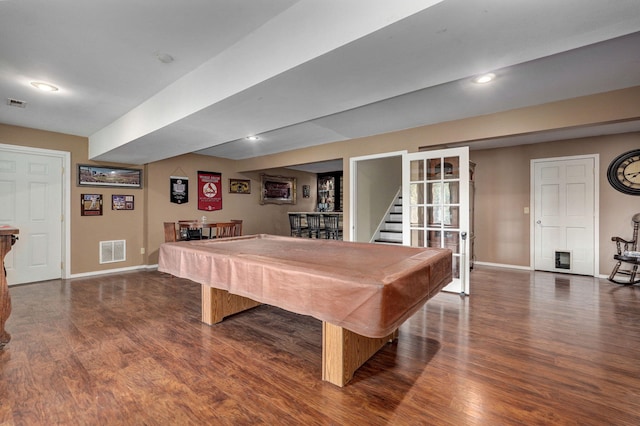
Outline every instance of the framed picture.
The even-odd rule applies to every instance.
[[[112,195],[112,210],[134,210],[134,195]]]
[[[239,194],[251,194],[251,189],[250,180],[240,179],[235,179],[229,178],[229,192]]]
[[[103,202],[101,194],[81,194],[81,216],[98,216],[102,215],[102,206]]]
[[[78,186],[85,186],[119,187],[136,188],[142,188],[142,169],[115,168],[99,166],[83,165],[78,165]]]
[[[261,174],[261,190],[260,203],[265,204],[269,203],[276,204],[296,204],[296,178],[279,176],[272,176]]]

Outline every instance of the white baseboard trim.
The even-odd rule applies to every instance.
[[[528,266],[511,265],[507,264],[502,264],[487,262],[474,261],[474,265],[485,266],[496,267],[501,268],[512,269],[516,269],[528,271],[532,271],[532,268]]]
[[[157,269],[157,264],[155,265],[143,265],[121,268],[105,270],[97,271],[75,274],[71,274],[68,278],[70,279],[75,278],[79,278],[96,276],[110,274],[114,274],[118,273],[135,271],[140,270],[150,270]]]
[[[527,271],[533,271],[533,268],[526,266],[511,265],[486,262],[474,261],[474,265],[494,267],[511,269],[515,269]],[[594,278],[604,279],[608,280],[609,275],[598,274],[600,275],[594,276]]]

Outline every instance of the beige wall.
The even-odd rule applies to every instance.
[[[87,163],[87,138],[4,125],[0,124],[0,143],[65,151],[70,152],[72,160],[71,211],[71,273],[76,274],[132,266],[153,265],[157,260],[157,250],[163,239],[162,221],[202,217],[194,197],[187,206],[169,204],[169,175],[186,174],[190,179],[191,198],[194,193],[197,170],[221,172],[223,179],[223,211],[206,214],[211,220],[244,219],[246,234],[261,232],[288,235],[287,211],[314,210],[316,196],[306,199],[301,198],[303,183],[315,188],[315,175],[283,169],[284,166],[342,158],[344,171],[344,210],[345,227],[349,227],[350,195],[349,158],[403,150],[414,152],[423,147],[433,147],[451,143],[559,128],[640,118],[640,87],[533,107],[335,143],[240,161],[235,161],[190,154],[140,166],[145,172],[144,188],[140,190],[99,189],[94,192],[104,194],[106,202],[103,217],[81,217],[78,209],[80,194],[88,190],[75,186],[77,163]],[[635,212],[640,211],[639,198],[619,193],[610,188],[604,175],[609,162],[619,153],[640,146],[638,133],[614,136],[472,152],[472,160],[477,163],[476,260],[502,264],[529,265],[529,218],[523,214],[523,207],[529,204],[529,162],[531,158],[539,158],[596,153],[600,153],[600,273],[607,273],[612,265],[610,235],[626,235],[630,230],[629,217]],[[259,173],[266,170],[271,175],[297,176],[298,205],[259,205]],[[127,239],[128,258],[126,263],[98,265],[98,240]],[[135,194],[135,211],[111,211],[110,196],[119,193]],[[228,194],[228,178],[252,179],[251,195]],[[138,254],[143,247],[147,250],[145,255]]]
[[[354,240],[361,242],[369,242],[377,229],[380,222],[383,218],[390,204],[394,200],[397,193],[402,184],[402,156],[397,156],[366,160],[358,162],[357,171],[358,204],[356,214],[358,226],[357,233]]]
[[[615,247],[610,238],[615,235],[631,237],[631,215],[640,211],[640,197],[622,194],[609,185],[606,175],[608,166],[617,155],[640,147],[640,133],[629,133],[618,135],[604,136],[495,149],[470,151],[471,160],[476,163],[476,213],[475,217],[476,231],[476,260],[511,265],[530,266],[530,215],[524,214],[524,207],[530,207],[530,160],[578,155],[599,154],[599,169],[596,173],[599,185],[600,258],[599,265],[601,274],[608,274],[613,266],[612,255]]]
[[[71,230],[70,243],[71,263],[70,274],[76,274],[143,265],[147,258],[140,254],[140,248],[144,246],[145,225],[144,190],[136,189],[92,188],[77,186],[77,164],[97,164],[88,160],[88,138],[0,124],[0,143],[5,144],[69,152],[71,157],[71,169],[70,173],[71,185],[70,193],[71,207]],[[126,239],[127,249],[127,258],[125,262],[106,264],[99,264],[99,241],[111,240]],[[94,217],[80,216],[80,201],[82,193],[94,193],[103,194],[103,215]],[[115,194],[134,194],[135,211],[111,211],[111,196]]]
[[[271,204],[260,205],[260,195],[261,171],[256,171],[240,173],[236,171],[238,166],[238,161],[193,154],[189,154],[148,164],[148,215],[149,237],[148,241],[149,253],[148,264],[156,264],[158,260],[158,249],[160,244],[164,242],[164,235],[162,231],[162,222],[170,221],[198,219],[204,215],[210,222],[243,219],[243,231],[245,235],[260,233],[266,233],[278,235],[290,235],[287,211],[313,211],[316,204],[316,175],[288,169],[269,169],[266,175],[296,177],[297,205],[287,204],[283,205]],[[222,210],[211,212],[197,210],[197,174],[198,170],[222,173],[223,201]],[[176,175],[189,177],[189,202],[185,204],[174,204],[169,202],[169,178]],[[229,178],[251,179],[251,194],[229,194]],[[310,198],[302,198],[302,185],[310,185],[312,189]]]

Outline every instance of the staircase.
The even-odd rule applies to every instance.
[[[375,243],[392,244],[402,244],[403,240],[402,225],[402,201],[401,192],[399,191],[389,208],[375,235],[373,240]]]

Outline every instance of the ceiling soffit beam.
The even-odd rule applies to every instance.
[[[297,3],[228,49],[178,80],[120,118],[89,137],[89,158],[98,159],[103,154],[136,140],[277,75],[434,5],[443,0],[408,0],[390,3],[386,0],[361,0],[345,2],[319,2],[312,0],[304,0]]]

